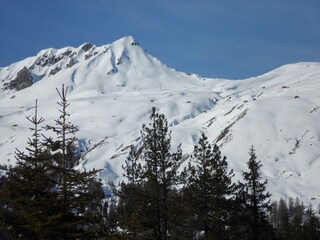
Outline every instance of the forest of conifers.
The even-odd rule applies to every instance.
[[[247,165],[247,170],[242,173],[242,180],[235,183],[233,171],[228,167],[228,161],[221,153],[218,146],[211,143],[203,133],[189,158],[189,164],[182,168],[183,156],[180,146],[173,152],[171,146],[171,136],[165,116],[156,112],[153,107],[149,123],[142,125],[141,136],[144,144],[138,148],[132,147],[123,166],[125,181],[117,185],[110,184],[111,196],[105,197],[101,182],[97,177],[99,170],[84,170],[78,167],[83,159],[78,149],[76,136],[77,128],[69,121],[68,102],[66,98],[67,88],[62,87],[58,92],[60,98],[59,107],[60,113],[53,126],[40,127],[44,119],[38,116],[36,103],[34,116],[27,118],[32,125],[30,137],[25,151],[16,150],[16,165],[1,165],[2,174],[0,180],[0,239],[157,239],[208,239],[227,240],[232,239],[247,240],[291,239],[320,240],[320,225],[319,212],[310,206],[305,206],[298,198],[271,202],[271,193],[266,190],[267,180],[262,179],[260,169],[262,164],[258,160],[253,145],[249,150]],[[56,134],[56,138],[46,137],[46,130]]]

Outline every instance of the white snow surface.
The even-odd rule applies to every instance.
[[[29,129],[31,126],[25,117],[33,115],[35,102],[38,98],[39,115],[47,119],[43,125],[51,124],[59,115],[57,103],[59,99],[55,88],[61,89],[62,84],[68,85],[68,98],[70,102],[71,121],[80,128],[77,136],[82,147],[88,150],[105,138],[103,143],[87,154],[82,164],[85,168],[102,169],[99,176],[105,184],[110,180],[118,182],[123,180],[122,168],[131,144],[141,145],[140,132],[143,123],[148,123],[152,107],[156,107],[157,111],[166,115],[172,131],[172,151],[181,143],[184,155],[192,154],[193,148],[203,131],[211,142],[217,143],[228,160],[229,166],[236,172],[235,181],[241,180],[241,172],[247,169],[246,163],[249,159],[248,150],[252,144],[262,165],[262,177],[268,180],[268,189],[273,195],[274,199],[293,197],[301,197],[305,203],[320,204],[320,63],[306,62],[285,65],[261,76],[243,80],[232,80],[204,78],[197,75],[180,72],[168,67],[142,49],[130,35],[110,44],[98,47],[93,45],[89,50],[84,51],[83,45],[77,48],[49,49],[43,50],[34,56],[0,69],[0,163],[15,164],[14,154],[15,148],[23,150],[31,133]],[[27,67],[33,75],[33,85],[20,91],[4,90],[3,85],[12,80],[23,67]],[[59,71],[52,75],[52,68]],[[181,168],[189,161],[187,157]],[[47,59],[57,59],[48,63]]]

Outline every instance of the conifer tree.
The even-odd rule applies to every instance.
[[[248,237],[250,239],[270,239],[271,230],[268,221],[268,215],[271,206],[270,199],[271,194],[266,191],[267,180],[263,181],[261,175],[260,171],[261,165],[260,161],[257,161],[257,157],[254,150],[253,145],[249,150],[249,154],[250,158],[248,162],[247,161],[248,171],[243,173],[244,181],[244,188],[246,208],[247,217]]]
[[[296,197],[295,203],[291,197],[289,200],[289,206],[288,208],[285,200],[281,199],[277,205],[273,204],[272,215],[271,222],[275,228],[276,234],[277,239],[284,240],[290,239],[291,240],[303,240],[308,239],[312,240],[319,239],[320,235],[320,220],[316,212],[312,210],[312,206],[306,209],[301,201]],[[275,224],[274,219],[277,219],[277,224]]]
[[[55,121],[55,125],[46,127],[47,130],[52,130],[57,136],[56,141],[52,138],[46,138],[46,144],[50,149],[52,156],[55,175],[57,199],[52,205],[55,209],[55,215],[48,219],[57,231],[55,239],[78,239],[97,238],[101,232],[98,223],[102,221],[101,200],[103,196],[101,185],[95,178],[98,170],[80,170],[76,167],[80,164],[80,154],[77,150],[75,133],[77,132],[77,127],[72,124],[69,120],[70,114],[66,109],[70,106],[66,98],[68,88],[62,87],[61,91],[57,90],[60,98],[60,102],[58,102],[60,115]]]
[[[192,228],[195,233],[203,232],[203,239],[227,239],[228,235],[227,230],[229,226],[231,207],[231,199],[235,186],[232,182],[233,172],[231,169],[229,172],[226,157],[222,157],[219,149],[217,145],[212,146],[208,141],[206,136],[202,134],[197,146],[195,146],[192,158],[192,162],[189,166],[186,173],[187,179],[186,185],[184,191],[189,202],[192,203],[192,214],[193,224]]]
[[[281,198],[278,204],[277,214],[278,216],[278,228],[277,230],[279,235],[283,237],[287,236],[288,237],[290,233],[291,230],[289,224],[289,210],[288,208],[285,200]]]
[[[180,146],[175,153],[170,153],[171,145],[171,133],[168,129],[168,125],[167,120],[163,114],[156,113],[155,108],[153,108],[150,118],[151,122],[147,125],[143,125],[142,130],[142,137],[144,141],[144,149],[142,154],[142,158],[145,162],[144,169],[144,174],[146,199],[149,207],[147,210],[150,214],[149,224],[153,229],[153,237],[160,240],[165,239],[169,239],[174,227],[170,218],[170,212],[174,211],[171,204],[171,200],[175,192],[174,188],[178,180],[178,177],[176,173],[180,159],[181,161],[182,154]]]
[[[278,200],[277,202],[276,200],[272,202],[271,207],[270,216],[269,220],[274,229],[277,230],[279,228],[279,224],[278,207]]]
[[[76,128],[69,122],[67,108],[69,104],[66,99],[67,90],[63,85],[62,92],[58,92],[61,99],[60,106],[60,116],[56,121],[56,126],[46,128],[57,133],[57,140],[45,137],[40,141],[40,133],[41,129],[38,125],[45,121],[37,116],[37,103],[34,116],[27,119],[34,125],[31,129],[33,133],[32,137],[28,141],[27,153],[16,150],[16,163],[14,167],[9,166],[1,185],[0,196],[1,205],[0,210],[0,230],[10,239],[96,239],[102,236],[103,232],[101,228],[103,219],[101,201],[103,194],[100,182],[95,179],[97,171],[82,171],[75,167],[79,164],[79,155],[76,150],[75,135]]]
[[[168,129],[167,120],[163,114],[156,113],[153,107],[150,118],[151,122],[147,125],[143,125],[141,133],[144,142],[143,149],[139,158],[134,154],[132,149],[124,167],[126,177],[129,182],[121,184],[120,201],[120,207],[122,207],[123,216],[127,221],[127,225],[126,229],[129,230],[130,239],[159,239],[159,240],[172,238],[175,226],[171,217],[174,215],[173,199],[177,193],[174,187],[178,180],[176,172],[181,155],[181,150],[179,146],[176,153],[170,153],[171,145],[171,134]]]
[[[299,198],[296,198],[294,202],[292,207],[289,207],[290,218],[291,226],[290,232],[293,240],[304,239],[303,227],[304,209],[305,209],[304,204]]]
[[[8,166],[6,175],[3,179],[3,183],[1,187],[0,196],[1,201],[0,218],[0,227],[2,232],[10,239],[29,239],[46,238],[50,232],[47,228],[50,228],[47,218],[50,213],[50,208],[47,204],[55,199],[56,195],[53,191],[55,184],[52,171],[50,154],[44,149],[40,140],[40,135],[41,129],[39,125],[45,120],[38,117],[37,110],[37,101],[36,101],[34,117],[27,117],[28,121],[34,125],[30,128],[33,133],[31,138],[28,139],[26,153],[16,149],[16,164],[14,167]]]

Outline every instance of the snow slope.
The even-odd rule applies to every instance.
[[[128,151],[128,146],[141,144],[140,133],[142,124],[148,122],[152,106],[167,116],[172,132],[173,149],[181,142],[185,158],[182,168],[187,162],[188,157],[202,132],[221,146],[222,153],[228,157],[230,167],[236,171],[236,179],[241,179],[241,172],[246,169],[249,147],[253,144],[263,165],[263,177],[269,180],[268,188],[273,194],[275,199],[282,197],[302,197],[306,203],[320,204],[320,191],[318,185],[320,178],[320,91],[320,63],[300,63],[285,65],[261,76],[243,80],[230,80],[205,78],[180,72],[168,67],[142,49],[134,39],[130,36],[118,40],[111,44],[98,47],[90,44],[85,44],[77,48],[49,49],[40,51],[37,55],[0,69],[0,160],[14,164],[14,148],[23,149],[30,134],[28,121],[24,117],[32,115],[35,98],[39,101],[39,114],[46,119],[45,124],[51,124],[58,115],[57,105],[58,97],[55,88],[61,88],[62,83],[68,86],[70,103],[71,121],[79,127],[78,139],[82,147],[88,149],[97,146],[86,155],[83,165],[87,168],[101,168],[101,177],[106,184],[110,179],[114,181],[122,181],[122,167]],[[33,85],[20,91],[6,87],[25,66],[33,75]]]

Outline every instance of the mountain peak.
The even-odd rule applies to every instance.
[[[119,39],[114,42],[113,44],[122,44],[127,46],[132,45],[138,45],[133,36],[129,35],[130,36],[126,36]]]
[[[40,51],[36,56],[25,59],[8,67],[9,71],[5,72],[3,70],[0,79],[5,84],[3,90],[23,90],[14,88],[18,72],[25,68],[30,72],[34,84],[40,81],[46,81],[54,76],[61,82],[70,81],[70,88],[74,91],[87,91],[96,90],[102,92],[117,92],[139,90],[139,91],[163,89],[171,90],[176,89],[180,89],[182,84],[185,88],[188,86],[198,86],[200,84],[200,77],[188,75],[174,70],[161,63],[158,59],[147,54],[145,50],[141,48],[132,36],[127,36],[117,40],[110,44],[97,47],[91,43],[87,42],[76,48],[71,47],[67,47],[59,49],[50,48]],[[171,81],[172,77],[175,81]]]

